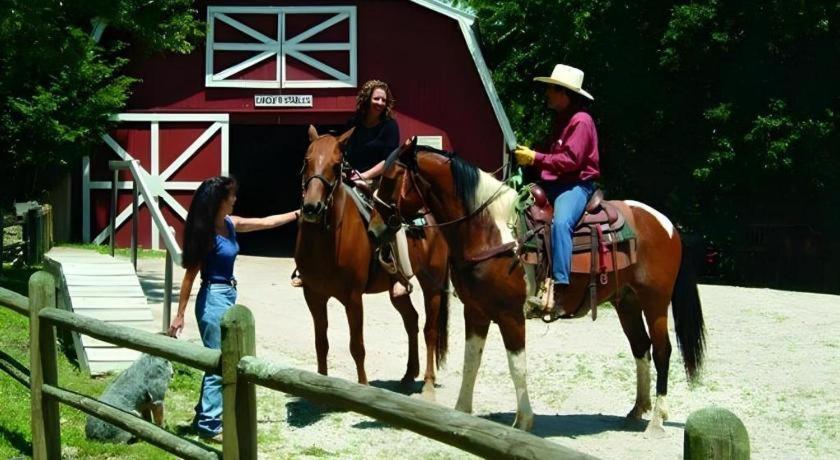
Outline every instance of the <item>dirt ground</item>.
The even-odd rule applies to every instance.
[[[559,322],[547,327],[536,319],[528,323],[527,340],[529,393],[536,416],[534,434],[600,458],[682,458],[684,421],[693,411],[716,404],[737,414],[748,428],[753,458],[831,458],[840,450],[840,297],[836,296],[737,287],[701,285],[700,292],[707,329],[707,359],[700,384],[689,387],[671,327],[672,354],[667,404],[670,414],[664,438],[646,437],[643,424],[626,424],[624,418],[635,398],[635,366],[614,310],[602,307],[594,324],[589,318]],[[305,400],[258,388],[259,457],[424,458],[465,458],[468,454],[405,430],[395,429],[358,414],[323,409]],[[239,283],[239,302],[254,311],[258,356],[313,371],[316,367],[312,322],[301,291],[288,286],[294,263],[293,259],[240,256],[235,270]],[[366,370],[372,385],[393,389],[406,368],[407,342],[400,318],[384,294],[365,296]],[[516,401],[499,330],[491,327],[475,391],[474,414],[509,425],[513,421]],[[437,402],[454,408],[460,383],[464,342],[462,305],[454,298],[450,305],[450,357],[438,377]],[[330,375],[355,381],[355,368],[348,350],[348,330],[343,307],[334,300],[329,303]],[[141,259],[139,268],[147,294],[154,300],[161,299],[162,259]],[[191,302],[184,338],[199,342]],[[411,296],[423,322],[422,297],[418,289]],[[426,359],[421,334],[421,364]]]

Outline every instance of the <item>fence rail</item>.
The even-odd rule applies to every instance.
[[[28,299],[0,288],[0,303],[30,318],[30,368],[28,376],[25,367],[0,351],[0,368],[22,383],[30,385],[33,458],[57,459],[61,457],[61,440],[59,418],[59,403],[63,403],[115,425],[171,453],[186,458],[257,459],[256,385],[331,404],[339,408],[357,412],[484,457],[533,459],[593,458],[526,432],[434,404],[387,391],[272,363],[255,357],[254,318],[246,307],[237,304],[226,312],[222,320],[222,350],[214,350],[159,335],[110,324],[55,308],[55,281],[47,272],[37,272],[30,278]],[[60,388],[57,383],[57,355],[54,327],[68,329],[123,346],[179,362],[195,368],[221,374],[223,384],[223,448],[222,452],[173,434],[132,414],[115,408],[93,398]]]

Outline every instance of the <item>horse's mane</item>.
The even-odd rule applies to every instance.
[[[516,198],[516,192],[486,172],[458,157],[451,157],[450,167],[458,197],[464,205],[467,212],[472,213],[479,207],[492,198],[493,200],[487,208],[495,220],[507,221],[511,216],[511,209]]]

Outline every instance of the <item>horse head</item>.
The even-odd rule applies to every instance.
[[[405,217],[419,215],[425,206],[424,200],[418,188],[416,180],[417,166],[417,139],[414,137],[393,151],[386,161],[377,190],[374,194],[374,208],[368,228],[368,233],[377,242],[390,239],[404,222]]]
[[[330,207],[335,191],[341,184],[341,180],[343,152],[354,130],[353,128],[338,137],[329,134],[319,135],[314,127],[310,126],[308,131],[310,144],[305,156],[301,173],[302,181],[302,217],[304,221],[312,223],[319,223]]]

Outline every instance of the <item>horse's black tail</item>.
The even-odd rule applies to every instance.
[[[683,244],[680,268],[676,280],[672,296],[672,306],[677,340],[684,362],[685,367],[689,380],[695,380],[702,366],[705,348],[705,328],[697,286],[697,274],[687,248]]]
[[[435,350],[436,369],[440,369],[445,362],[448,351],[448,323],[449,317],[450,277],[449,263],[447,262],[445,269],[440,293],[441,297],[437,325],[437,342]]]

